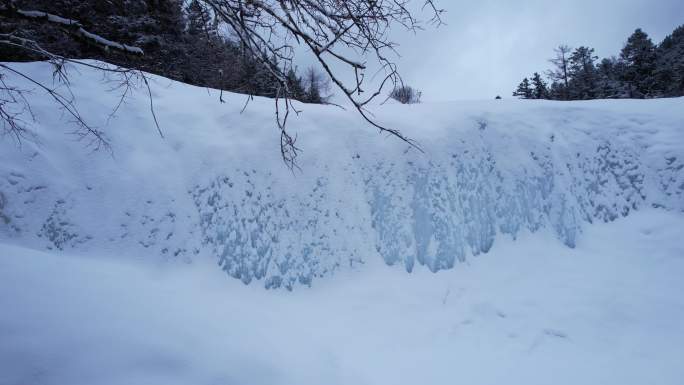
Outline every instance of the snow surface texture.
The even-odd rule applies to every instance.
[[[72,72],[72,88],[86,120],[106,130],[114,153],[91,152],[67,133],[73,130],[50,101],[36,90],[33,98],[36,121],[30,124],[36,140],[24,140],[19,147],[9,136],[0,141],[0,236],[7,242],[74,253],[109,250],[128,255],[160,256],[189,261],[202,256],[213,256],[224,271],[247,284],[258,279],[268,288],[292,288],[341,269],[382,259],[387,265],[402,265],[410,272],[423,265],[432,272],[452,268],[459,261],[490,250],[497,239],[549,228],[563,244],[575,248],[587,223],[612,221],[639,209],[655,207],[676,212],[684,211],[684,99],[573,102],[493,101],[374,107],[377,121],[400,130],[420,144],[424,154],[393,139],[384,139],[354,114],[331,107],[304,105],[302,114],[290,120],[289,127],[299,138],[301,172],[290,173],[279,158],[279,135],[274,125],[272,100],[256,98],[241,115],[245,96],[229,95],[226,104],[218,103],[216,92],[156,78],[152,84],[157,113],[166,138],[157,136],[143,91],[136,92],[111,120],[106,119],[118,98],[99,73],[84,68]],[[50,71],[45,63],[11,64],[49,81]]]
[[[499,239],[487,256],[470,259],[458,268],[434,274],[419,268],[412,275],[377,263],[360,271],[342,270],[329,279],[317,281],[312,289],[268,291],[256,285],[246,286],[228,278],[206,259],[190,264],[154,264],[102,257],[95,253],[81,257],[0,244],[0,385],[244,385],[413,385],[420,384],[519,385],[681,385],[684,374],[684,244],[681,239],[684,215],[648,208],[609,224],[587,225],[574,250],[563,246],[550,231],[522,234],[517,240]]]

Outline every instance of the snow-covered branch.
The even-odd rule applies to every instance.
[[[12,2],[10,5],[0,6],[0,14],[7,17],[16,17],[36,21],[46,22],[58,25],[77,38],[100,47],[106,50],[112,49],[135,55],[143,55],[144,53],[142,49],[138,47],[128,45],[110,40],[89,31],[84,28],[81,23],[76,20],[66,18],[45,12],[33,10],[24,10],[16,8]]]

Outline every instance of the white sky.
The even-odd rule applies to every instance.
[[[423,101],[462,99],[490,99],[497,95],[508,98],[521,79],[535,71],[542,72],[550,67],[548,60],[553,54],[553,48],[562,43],[575,47],[583,44],[595,48],[599,57],[617,55],[629,35],[637,28],[642,28],[657,43],[679,25],[684,24],[684,0],[516,0],[491,0],[469,1],[437,0],[439,5],[447,10],[443,20],[448,24],[436,29],[428,26],[426,30],[415,35],[401,31],[395,31],[401,57],[398,61],[402,75],[407,83],[423,91]]]

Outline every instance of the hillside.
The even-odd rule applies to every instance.
[[[68,134],[73,128],[47,98],[36,98],[32,128],[36,139],[17,142],[6,136],[0,145],[1,236],[8,242],[39,248],[87,253],[94,250],[190,261],[200,257],[215,260],[230,275],[247,283],[256,280],[268,288],[310,283],[337,270],[382,259],[387,265],[401,265],[408,271],[424,267],[432,271],[453,268],[457,262],[489,250],[497,239],[548,228],[564,245],[575,247],[588,223],[611,221],[642,208],[657,207],[681,212],[684,208],[684,145],[682,99],[639,101],[548,102],[492,101],[413,105],[388,105],[374,108],[378,120],[405,133],[420,144],[423,154],[391,138],[384,138],[353,114],[333,107],[299,105],[303,112],[288,127],[299,137],[301,171],[290,173],[279,158],[279,136],[273,120],[273,101],[256,98],[242,114],[244,96],[229,95],[225,104],[218,103],[216,92],[156,78],[153,85],[154,101],[165,138],[158,137],[143,89],[134,94],[110,121],[108,115],[118,99],[98,73],[80,69],[71,86],[86,120],[107,133],[113,152],[94,151]],[[45,63],[19,64],[38,76],[50,76]]]
[[[527,384],[679,384],[684,375],[681,359],[684,355],[684,247],[681,239],[684,217],[684,99],[565,102],[537,101],[489,101],[373,106],[376,118],[419,142],[422,153],[369,128],[356,114],[334,107],[298,105],[303,112],[289,122],[301,148],[300,171],[290,172],[281,161],[272,100],[255,98],[242,113],[244,96],[228,94],[221,105],[216,92],[155,77],[152,83],[156,111],[165,137],[157,134],[144,90],[137,90],[110,120],[108,115],[118,99],[98,73],[80,69],[72,74],[72,88],[83,116],[106,133],[113,151],[94,151],[70,133],[74,128],[38,89],[32,95],[34,121],[28,120],[33,135],[18,143],[9,135],[0,142],[0,385],[98,384],[265,384]],[[49,67],[43,63],[10,64],[49,81]]]

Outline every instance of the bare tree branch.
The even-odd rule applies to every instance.
[[[67,58],[50,52],[41,47],[38,42],[13,34],[0,34],[0,44],[26,50],[42,57],[48,61],[53,67],[53,84],[47,84],[16,68],[0,63],[0,68],[4,70],[0,75],[0,118],[3,128],[3,133],[10,133],[18,140],[25,137],[27,133],[26,122],[22,117],[27,111],[33,120],[29,102],[25,95],[28,91],[8,84],[6,80],[6,73],[11,73],[37,87],[48,94],[51,98],[72,121],[77,127],[73,133],[80,139],[86,139],[90,145],[97,149],[111,150],[110,145],[103,132],[90,124],[82,117],[75,103],[75,99],[71,91],[66,64],[81,66],[95,69],[104,73],[116,75],[118,85],[114,88],[123,90],[117,103],[110,114],[110,118],[118,111],[131,89],[141,84],[145,86],[149,97],[150,111],[159,134],[163,137],[154,108],[152,93],[147,75],[141,71],[108,65],[103,65]]]
[[[396,64],[388,57],[395,53],[396,44],[390,39],[389,31],[395,24],[415,32],[423,27],[409,9],[411,0],[202,0],[214,17],[226,24],[249,52],[262,61],[281,84],[282,92],[276,97],[285,99],[283,110],[276,99],[276,117],[281,133],[281,152],[286,163],[293,167],[298,150],[294,145],[294,139],[287,133],[285,125],[291,105],[290,100],[291,95],[283,68],[291,67],[296,44],[308,47],[332,82],[340,89],[364,120],[381,131],[397,138],[420,150],[417,144],[397,130],[381,125],[369,116],[365,107],[389,86],[393,89],[403,83]],[[363,95],[367,66],[364,59],[372,57],[383,74],[379,87],[367,96]],[[423,9],[432,13],[429,23],[440,25],[442,11],[432,0],[423,1]],[[342,80],[342,74],[333,71],[333,63],[338,63],[352,72],[354,81],[349,84]]]
[[[292,69],[296,46],[308,48],[333,84],[340,90],[365,121],[382,132],[395,137],[420,150],[416,143],[398,130],[378,123],[367,110],[367,106],[388,87],[393,90],[403,83],[395,61],[397,44],[391,39],[390,30],[396,26],[412,31],[419,31],[423,25],[412,13],[414,2],[422,2],[422,9],[430,13],[427,23],[440,25],[443,10],[437,7],[433,0],[196,0],[203,21],[210,19],[224,24],[241,44],[242,50],[263,65],[277,84],[275,95],[275,117],[281,136],[281,156],[291,170],[297,167],[296,160],[300,150],[296,145],[296,138],[286,130],[290,112],[300,113],[292,106],[293,95],[286,69]],[[150,103],[150,110],[159,133],[163,136],[154,109],[153,97],[148,80],[142,72],[109,67],[105,69],[93,64],[65,58],[43,49],[30,35],[22,35],[21,30],[6,34],[0,34],[0,43],[29,51],[46,59],[52,64],[57,82],[65,86],[66,94],[8,66],[3,66],[6,72],[13,72],[49,94],[76,123],[84,136],[93,138],[99,144],[107,143],[102,133],[85,122],[74,105],[64,65],[68,63],[95,67],[121,76],[121,97],[109,117],[116,113],[128,94],[132,79],[137,78],[146,87]],[[78,21],[41,11],[18,9],[13,0],[0,0],[0,16],[51,24],[59,27],[75,38],[106,50],[115,50],[134,55],[143,55],[142,49],[106,39],[85,29]],[[0,115],[7,129],[16,135],[23,132],[19,116],[8,106],[22,102],[23,91],[1,82],[5,97],[0,100]],[[365,89],[369,59],[373,68],[378,68],[379,85],[368,93]]]

